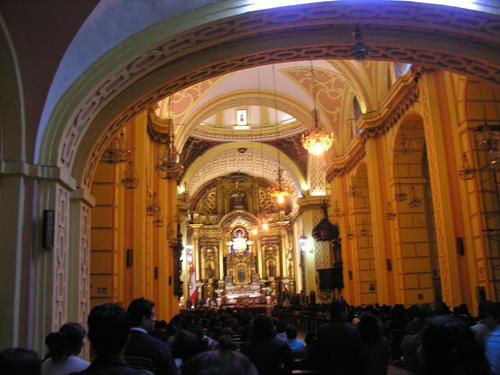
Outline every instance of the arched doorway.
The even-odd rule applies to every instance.
[[[101,155],[109,143],[126,121],[155,101],[185,86],[222,73],[265,63],[326,57],[348,58],[351,42],[345,38],[359,22],[359,13],[346,2],[339,2],[350,15],[347,21],[339,15],[335,4],[324,12],[319,5],[297,7],[297,15],[308,14],[307,24],[301,24],[291,11],[286,17],[266,11],[258,12],[243,11],[229,20],[221,13],[218,20],[208,25],[201,20],[199,26],[182,34],[170,33],[162,46],[154,50],[142,47],[143,55],[118,59],[120,67],[112,72],[105,69],[96,74],[105,64],[100,62],[82,76],[80,82],[71,88],[55,109],[44,134],[40,149],[40,163],[57,166],[64,176],[69,176],[67,185],[48,184],[42,188],[41,207],[55,207],[59,223],[57,236],[61,239],[53,257],[47,255],[39,269],[60,261],[56,268],[62,277],[50,280],[50,284],[59,294],[48,293],[54,306],[42,314],[41,321],[50,321],[55,317],[60,320],[66,316],[67,275],[65,270],[69,249],[73,249],[70,259],[76,259],[76,268],[80,274],[76,276],[72,287],[82,292],[72,302],[76,314],[83,318],[88,310],[84,302],[86,292],[80,289],[86,285],[86,266],[85,259],[88,255],[89,223],[89,189]],[[463,48],[461,53],[420,48],[415,41],[424,40],[430,23],[417,21],[402,32],[401,25],[380,17],[380,27],[360,23],[366,34],[381,40],[371,43],[376,51],[372,58],[420,62],[426,65],[474,74],[496,82],[494,58],[489,55],[496,49],[487,47],[495,36],[484,35],[485,44],[471,42],[470,49]],[[451,24],[444,28],[451,33],[450,42],[440,46],[455,46],[454,40],[462,37],[461,28]],[[431,24],[443,26],[437,7],[423,5],[409,10],[415,12],[435,10],[438,15]],[[277,20],[276,26],[255,27],[250,32],[245,25],[254,21],[258,24],[266,20]],[[331,23],[333,19],[344,19],[338,26],[343,33],[332,33],[339,40],[332,40]],[[400,42],[396,43],[387,37],[386,26],[399,32]],[[89,89],[80,90],[89,82],[88,77],[100,83]],[[444,57],[450,54],[458,57],[452,61]],[[392,1],[387,7],[402,5]],[[487,52],[476,50],[484,45]],[[227,48],[227,43],[233,43],[234,48]],[[467,16],[478,16],[470,12],[465,12]],[[480,30],[475,33],[480,40]],[[77,191],[71,197],[69,191]],[[384,6],[381,11],[389,12]],[[287,38],[280,37],[286,32]]]

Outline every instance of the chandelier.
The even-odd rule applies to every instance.
[[[293,190],[291,187],[284,183],[283,178],[283,169],[281,168],[280,157],[280,153],[277,148],[278,169],[277,167],[277,185],[269,188],[267,192],[269,196],[275,199],[278,204],[283,204],[286,198],[292,194]],[[279,130],[277,118],[277,109],[276,86],[275,67],[273,63],[272,68],[273,81],[274,97],[274,112],[276,128],[276,132],[279,139]]]
[[[391,201],[388,201],[387,203],[388,207],[386,212],[385,214],[385,218],[388,220],[393,220],[396,218],[397,214],[393,211]]]
[[[476,169],[471,168],[468,161],[467,154],[464,152],[462,156],[462,167],[458,172],[459,177],[463,179],[464,181],[472,179],[475,177]]]
[[[124,133],[121,131],[120,135],[112,140],[110,146],[104,152],[102,157],[102,161],[109,164],[116,164],[128,161],[127,160],[127,156],[133,151],[132,150],[126,149],[124,139]]]
[[[309,154],[316,155],[322,155],[326,151],[331,148],[334,140],[334,136],[333,133],[328,134],[324,131],[318,126],[319,118],[319,111],[316,106],[316,89],[313,69],[312,60],[310,63],[311,87],[314,108],[312,112],[313,121],[314,127],[307,134],[303,134],[301,138],[302,143],[303,147],[307,150]]]
[[[268,189],[268,195],[275,199],[278,204],[282,204],[285,202],[285,198],[291,195],[293,191],[291,187],[285,184],[283,180],[283,168],[278,167],[277,174],[277,186],[273,186]]]
[[[421,199],[417,197],[416,190],[414,186],[411,186],[410,189],[410,197],[408,203],[408,204],[411,208],[415,208],[419,207],[422,202],[422,200]]]
[[[124,176],[121,180],[122,186],[123,184],[126,189],[136,189],[138,186],[138,180],[137,175],[133,166],[133,162],[129,161],[126,168],[124,174]]]
[[[146,210],[146,215],[151,216],[158,216],[161,210],[159,203],[158,197],[156,193],[149,193],[148,191]]]
[[[160,177],[163,179],[178,179],[184,170],[184,166],[180,162],[180,156],[175,147],[174,127],[173,120],[169,118],[166,122],[168,127],[168,136],[164,137],[161,143],[163,150],[157,155],[157,159],[155,169]]]
[[[393,149],[394,152],[398,154],[402,155],[419,151],[419,147],[415,144],[413,140],[409,139],[406,138],[404,133],[401,133],[401,135],[398,143]]]

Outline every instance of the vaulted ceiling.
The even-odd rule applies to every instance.
[[[172,118],[176,129],[177,147],[182,150],[182,159],[186,171],[181,181],[190,195],[213,178],[235,172],[241,172],[275,181],[278,167],[284,168],[286,181],[294,186],[298,196],[307,178],[307,155],[300,143],[300,136],[315,126],[312,114],[316,108],[319,112],[319,127],[335,133],[336,141],[329,157],[342,154],[352,139],[356,113],[354,101],[359,105],[358,112],[365,113],[376,109],[396,79],[409,68],[406,64],[399,65],[387,62],[315,60],[263,66],[239,71],[208,80],[182,90],[156,104],[155,111],[160,118]],[[237,110],[246,110],[246,126],[237,126]]]

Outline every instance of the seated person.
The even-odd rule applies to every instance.
[[[93,308],[88,318],[88,337],[90,341],[92,349],[96,355],[90,366],[85,370],[77,374],[86,375],[151,375],[152,373],[148,371],[135,369],[128,367],[123,357],[123,351],[128,340],[130,327],[129,317],[125,310],[117,305],[111,303],[107,303]]]
[[[166,343],[159,339],[150,335],[154,331],[155,315],[154,303],[144,298],[139,298],[132,301],[128,308],[128,312],[131,324],[129,342],[125,350],[125,358],[130,367],[146,369],[157,375],[172,375],[176,374],[176,367],[170,349]]]
[[[259,375],[255,367],[249,359],[244,355],[236,351],[230,350],[217,350],[215,351],[206,351],[199,354],[192,358],[183,365],[182,370],[182,375]]]
[[[422,368],[422,373],[428,375],[486,375],[490,374],[489,365],[483,347],[477,342],[471,329],[463,322],[458,319],[448,316],[436,316],[425,327],[422,332],[421,339],[421,346],[419,349],[419,358]]]
[[[53,332],[47,335],[45,342],[49,350],[47,357],[42,364],[41,375],[66,375],[75,372],[83,371],[88,367],[90,363],[77,357],[83,346],[83,340],[85,336],[85,329],[78,323],[66,323],[60,328],[58,332]]]
[[[0,352],[0,374],[11,375],[40,375],[41,361],[37,353],[28,349],[18,348],[10,348]]]
[[[297,339],[297,330],[296,328],[292,326],[288,326],[286,330],[287,341],[286,339],[286,341],[293,353],[301,352],[305,349],[305,344],[303,340]]]

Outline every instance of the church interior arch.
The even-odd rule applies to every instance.
[[[317,269],[335,269],[345,284],[345,295],[353,303],[470,303],[475,309],[480,298],[498,299],[498,251],[491,233],[498,230],[498,143],[498,55],[497,9],[448,7],[418,2],[386,1],[382,7],[339,1],[275,8],[230,1],[205,1],[206,7],[183,6],[180,13],[154,20],[149,12],[141,25],[131,25],[129,39],[123,34],[111,36],[71,69],[76,46],[89,42],[88,25],[82,28],[58,73],[41,122],[26,124],[27,139],[14,127],[20,125],[2,112],[1,135],[9,135],[27,146],[24,154],[7,161],[9,147],[2,146],[2,187],[6,187],[19,218],[14,249],[22,251],[18,238],[33,238],[33,259],[28,259],[32,289],[29,295],[9,294],[18,304],[34,296],[24,312],[30,322],[5,339],[30,343],[41,349],[44,335],[70,319],[83,322],[91,306],[108,300],[125,305],[140,294],[157,301],[159,318],[169,318],[186,305],[281,303],[292,294],[303,299],[313,291],[323,303],[343,294],[341,287],[320,289]],[[305,153],[300,137],[316,125],[311,112],[320,110],[319,127],[335,134],[334,147],[318,159]],[[332,246],[312,239],[312,230],[323,217],[322,203],[328,204],[327,219],[339,223],[343,269],[333,259]],[[39,243],[43,211],[54,211],[55,239],[52,251],[43,251]],[[353,60],[351,32],[358,24],[372,53],[367,60]],[[277,172],[282,169],[283,183],[293,190],[283,205],[269,198],[269,189],[280,185]],[[25,210],[20,195],[7,179],[17,178],[36,205]],[[170,150],[183,168],[174,171],[171,165],[158,165]],[[235,129],[238,113],[245,109],[250,129]],[[88,21],[96,24],[106,10],[98,6]],[[165,129],[152,136],[147,129],[152,120]],[[268,73],[276,68],[278,79],[275,86]],[[194,287],[200,292],[196,300],[188,301]],[[349,196],[352,183],[360,192]],[[248,78],[262,73],[261,80]],[[407,206],[413,198],[419,205]],[[459,273],[468,276],[457,282]],[[23,112],[24,104],[14,103]]]

